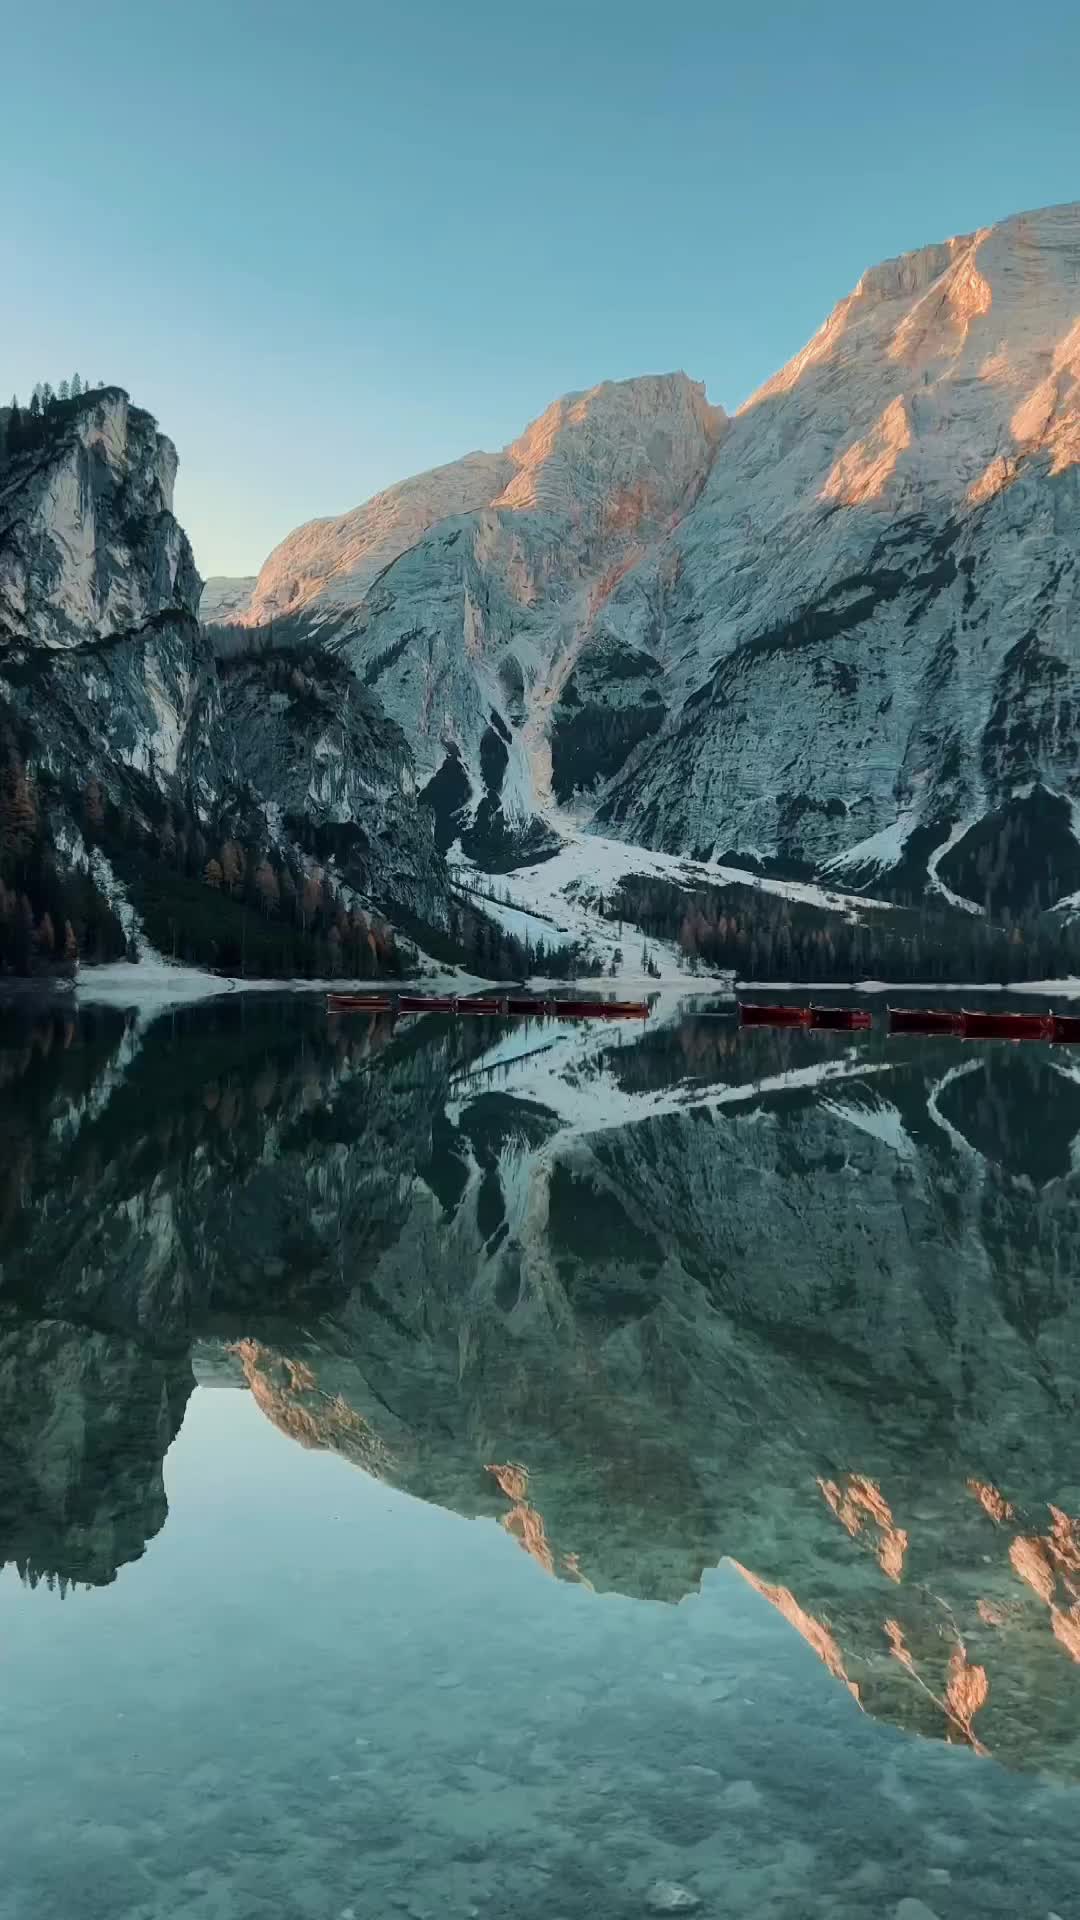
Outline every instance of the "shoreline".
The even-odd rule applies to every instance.
[[[740,994],[758,996],[780,992],[803,996],[848,994],[868,999],[885,995],[931,995],[947,1000],[966,993],[1080,999],[1080,977],[1010,983],[969,981],[960,983],[884,981],[872,978],[853,981],[735,981],[730,975],[663,978],[626,973],[569,979],[534,976],[524,981],[498,982],[465,973],[439,973],[409,980],[266,978],[225,977],[146,958],[138,962],[119,961],[83,970],[74,978],[13,978],[0,982],[0,1001],[51,1000],[152,1011],[244,994],[316,994],[391,991],[471,994],[507,990],[542,992],[546,995],[571,993],[624,998],[629,989],[650,1000],[723,998],[733,1003]]]

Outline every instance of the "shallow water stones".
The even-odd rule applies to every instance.
[[[938,1920],[938,1916],[920,1899],[912,1897],[906,1897],[899,1902],[895,1910],[894,1920]]]
[[[646,1903],[648,1910],[654,1913],[691,1912],[701,1908],[701,1898],[689,1889],[677,1883],[666,1881],[657,1881],[649,1891]],[[909,1916],[903,1916],[903,1920],[909,1920]]]

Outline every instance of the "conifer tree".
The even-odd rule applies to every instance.
[[[0,767],[0,852],[7,853],[16,861],[22,861],[29,853],[38,829],[37,805],[31,781],[16,750],[12,747],[8,752],[7,764]]]
[[[254,874],[254,884],[261,901],[264,913],[268,916],[277,910],[280,900],[280,891],[276,874],[270,861],[264,857],[257,867]]]
[[[225,885],[231,893],[242,883],[245,867],[243,852],[239,845],[233,840],[226,840],[221,850],[220,864]]]

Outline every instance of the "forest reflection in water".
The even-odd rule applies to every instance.
[[[1065,1049],[736,1029],[720,1003],[660,1007],[648,1025],[618,1031],[489,1020],[328,1021],[320,1004],[282,999],[208,1004],[145,1022],[98,1009],[0,1013],[0,1553],[31,1585],[106,1586],[168,1522],[162,1465],[196,1383],[249,1389],[263,1414],[301,1447],[333,1451],[375,1478],[458,1514],[493,1517],[546,1574],[587,1589],[673,1603],[697,1591],[704,1571],[727,1558],[870,1715],[1026,1769],[1080,1779],[1080,1440],[1077,1435],[1080,1074]]]

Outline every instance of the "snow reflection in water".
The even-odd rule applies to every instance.
[[[1048,1049],[973,1048],[962,1076],[949,1043],[751,1032],[690,1012],[626,1034],[439,1022],[328,1028],[320,1010],[270,1001],[177,1013],[133,1030],[114,1014],[25,1016],[0,1027],[0,1382],[6,1447],[0,1464],[0,1600],[10,1680],[0,1750],[20,1788],[0,1810],[7,1883],[0,1915],[313,1912],[640,1912],[658,1880],[685,1886],[709,1911],[880,1914],[909,1897],[944,1915],[1066,1911],[1080,1865],[1076,1793],[1035,1777],[1080,1778],[1080,1467],[1075,1436],[1078,1086]]]

